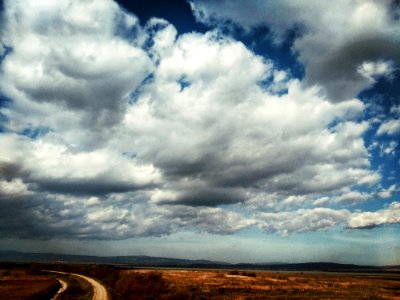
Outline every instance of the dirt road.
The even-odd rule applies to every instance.
[[[61,288],[59,289],[57,293],[51,300],[55,300],[59,298],[59,295],[67,289],[68,285],[64,280],[58,279],[57,279],[60,283],[61,284]]]
[[[94,279],[83,275],[74,273],[70,273],[55,271],[45,270],[48,272],[62,274],[66,274],[74,276],[79,277],[88,282],[92,285],[93,289],[93,296],[92,300],[108,300],[108,296],[107,291],[104,286]]]
[[[106,290],[104,286],[94,279],[83,275],[71,273],[71,275],[73,275],[81,278],[85,280],[91,284],[94,292],[92,300],[108,300],[108,295]]]

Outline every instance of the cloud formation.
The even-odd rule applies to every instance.
[[[1,90],[12,99],[18,99],[8,117],[12,122],[12,130],[23,131],[27,123],[34,127],[44,126],[57,131],[64,131],[71,144],[73,139],[81,145],[98,143],[106,133],[110,134],[123,117],[128,102],[129,96],[152,71],[153,63],[141,46],[143,42],[137,18],[122,11],[114,1],[103,1],[99,4],[94,1],[65,1],[58,3],[51,1],[42,1],[38,3],[29,1],[8,1],[4,13],[2,36],[2,44],[11,47],[12,51],[2,63],[2,72]],[[71,123],[79,123],[82,136],[77,141],[75,126],[68,128]],[[122,33],[131,35],[135,39],[127,40]],[[49,114],[53,117],[44,121]]]
[[[380,1],[370,0],[362,1],[342,0],[327,4],[318,0],[302,1],[291,0],[275,1],[228,1],[194,0],[190,4],[198,20],[208,24],[224,24],[228,21],[238,24],[249,31],[258,26],[267,26],[271,33],[271,38],[278,44],[284,41],[289,31],[296,31],[298,36],[294,41],[292,51],[297,54],[300,61],[306,68],[305,83],[309,85],[321,85],[327,93],[331,101],[342,101],[354,97],[361,91],[373,85],[377,76],[390,76],[392,63],[398,64],[400,60],[400,37],[398,29],[399,23],[398,15],[400,8],[397,2],[388,0]]]
[[[274,62],[254,53],[242,43],[215,30],[179,35],[173,25],[162,19],[152,18],[143,27],[135,16],[125,11],[112,1],[31,1],[7,1],[2,22],[2,44],[12,49],[1,62],[1,90],[12,102],[0,108],[6,119],[0,141],[0,236],[5,237],[35,238],[122,239],[140,236],[158,236],[184,230],[196,230],[216,234],[232,234],[246,228],[258,226],[266,232],[295,233],[325,229],[349,222],[348,228],[362,227],[369,213],[353,213],[345,207],[367,201],[375,194],[357,190],[370,189],[381,182],[381,174],[371,166],[370,155],[363,138],[372,125],[362,118],[366,105],[347,90],[348,75],[341,99],[322,92],[320,87],[308,85],[275,66]],[[353,83],[356,87],[375,77],[391,74],[390,64],[364,64]],[[381,190],[380,198],[385,198],[393,189]],[[313,65],[300,55],[300,60],[312,70]],[[391,135],[383,123],[378,130]],[[385,9],[382,13],[382,21],[388,22]],[[303,45],[297,51],[305,51],[309,46]],[[353,64],[359,68],[364,59]],[[276,32],[277,39],[284,32]],[[375,213],[387,214],[385,210]]]
[[[375,212],[362,212],[354,213],[350,218],[348,222],[348,228],[370,228],[381,225],[390,224],[400,223],[400,202],[392,202],[389,207],[379,210]]]

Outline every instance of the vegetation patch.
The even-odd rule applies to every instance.
[[[40,274],[32,274],[29,269],[0,269],[0,293],[1,299],[26,300],[30,300],[51,299],[57,292],[61,286],[59,282],[52,276]]]

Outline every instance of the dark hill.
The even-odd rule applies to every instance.
[[[111,256],[107,257],[80,255],[74,255],[47,253],[26,253],[14,251],[0,251],[0,262],[7,263],[73,263],[104,264],[118,265],[123,268],[149,267],[186,268],[231,269],[246,270],[293,271],[312,271],[335,272],[400,272],[400,266],[363,266],[352,264],[342,264],[327,262],[295,263],[272,263],[252,264],[248,263],[234,264],[204,260],[195,260],[171,258],[143,256]]]

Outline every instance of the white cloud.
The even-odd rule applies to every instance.
[[[177,30],[165,20],[152,18],[144,27],[140,26],[136,17],[123,11],[112,1],[65,1],[61,2],[7,1],[2,42],[14,48],[2,63],[1,88],[12,101],[12,105],[0,109],[8,118],[5,133],[0,134],[0,193],[15,196],[8,203],[0,196],[0,209],[11,204],[17,215],[15,220],[0,210],[0,222],[10,224],[2,235],[23,236],[111,239],[168,234],[181,230],[197,230],[218,234],[233,233],[257,224],[269,232],[291,233],[330,228],[348,219],[349,211],[326,208],[303,209],[313,205],[327,205],[333,201],[331,196],[342,193],[339,203],[367,200],[362,193],[354,192],[360,186],[371,186],[381,181],[379,172],[372,170],[363,137],[370,123],[357,121],[366,107],[360,100],[351,98],[338,103],[323,94],[319,88],[306,86],[286,72],[276,68],[273,62],[255,54],[243,44],[215,31],[177,36]],[[292,206],[301,207],[296,211],[256,214],[255,212]],[[16,226],[22,220],[28,220],[29,226]],[[17,14],[24,20],[17,22]]]
[[[21,175],[26,182],[30,182],[35,190],[49,189],[53,192],[66,193],[103,193],[133,190],[153,185],[161,180],[159,172],[152,165],[140,163],[108,149],[103,149],[87,152],[74,153],[64,145],[44,139],[34,140],[16,135],[2,134],[0,138],[1,143],[8,146],[0,150],[1,156],[0,161],[3,176],[13,178]]]
[[[4,197],[11,198],[16,196],[20,196],[28,193],[28,189],[26,185],[21,179],[17,178],[18,179],[8,180],[0,180],[0,197]]]
[[[386,143],[382,142],[380,146],[380,156],[389,155],[393,155],[396,153],[396,149],[398,145],[398,143],[394,141],[390,141],[392,142]]]
[[[390,111],[393,115],[394,114],[400,115],[400,105],[394,105],[395,106],[392,106]]]
[[[393,192],[397,191],[396,190],[396,185],[394,184],[389,187],[389,188],[381,190],[381,191],[377,193],[377,195],[379,198],[386,199],[392,197]]]
[[[301,209],[297,211],[270,213],[261,213],[256,216],[260,219],[259,224],[264,231],[271,232],[278,232],[283,235],[287,235],[293,233],[297,233],[320,230],[330,228],[341,223],[349,217],[350,213],[346,210],[335,210],[327,208],[315,208],[313,209]]]
[[[309,85],[321,84],[329,94],[332,100],[342,100],[352,98],[364,89],[370,87],[375,81],[370,76],[377,75],[385,76],[391,74],[387,61],[391,60],[397,65],[400,60],[398,25],[400,21],[395,17],[399,10],[398,6],[390,5],[391,1],[379,1],[369,0],[361,1],[343,0],[326,3],[318,0],[302,1],[291,0],[273,1],[254,1],[250,2],[230,1],[191,0],[191,7],[197,19],[205,23],[221,25],[227,20],[241,25],[250,32],[253,27],[261,25],[267,25],[275,42],[279,44],[284,40],[288,31],[297,28],[299,34],[295,40],[292,49],[298,55],[299,61],[306,66],[306,80]]]
[[[376,62],[365,62],[358,68],[358,72],[362,75],[367,78],[372,82],[375,82],[377,77],[384,76],[388,78],[389,78],[394,71],[393,63],[389,61],[380,61]]]
[[[266,191],[271,192],[291,189],[295,192],[306,193],[335,189],[354,184],[372,183],[379,179],[378,175],[368,171],[368,154],[363,142],[362,135],[368,127],[368,123],[356,123],[348,120],[358,115],[363,109],[363,104],[356,99],[337,104],[333,104],[318,95],[318,90],[302,88],[297,80],[289,79],[285,82],[289,93],[278,96],[267,86],[259,86],[262,80],[275,75],[282,79],[283,71],[275,72],[272,64],[253,54],[240,43],[212,32],[205,35],[187,34],[179,38],[174,46],[166,55],[161,57],[153,82],[146,86],[135,104],[130,106],[124,121],[131,135],[136,137],[135,151],[141,159],[152,161],[165,175],[184,180],[186,188],[191,189],[209,185],[219,185],[223,187],[242,187],[256,182]],[[334,129],[327,128],[335,119],[342,120]],[[168,183],[178,188],[181,183]],[[185,87],[180,81],[185,80]]]
[[[381,225],[389,224],[400,223],[400,202],[392,202],[388,208],[382,209],[375,212],[361,212],[355,213],[349,218],[348,225],[349,228],[366,228],[373,227]]]
[[[93,146],[106,135],[112,133],[113,126],[119,123],[126,109],[129,93],[135,90],[153,69],[153,63],[138,43],[142,38],[136,38],[137,43],[133,43],[115,34],[120,31],[140,32],[137,20],[132,16],[125,13],[112,1],[71,1],[59,3],[52,1],[7,1],[2,41],[13,50],[2,64],[1,88],[13,101],[13,110],[5,110],[6,117],[13,121],[8,124],[10,130],[21,131],[26,127],[42,125],[56,131],[68,131],[73,127],[73,131],[81,131],[84,136],[78,141],[66,135],[68,142],[83,145]],[[47,115],[52,115],[51,120],[44,119]],[[101,134],[97,128],[103,128]],[[127,22],[116,22],[123,19]]]
[[[379,136],[384,135],[395,135],[399,133],[400,133],[400,119],[390,119],[381,124],[377,131],[377,135]]]
[[[357,203],[366,201],[371,198],[371,195],[368,193],[356,191],[345,189],[343,193],[339,196],[335,198],[335,200],[337,203],[346,204],[357,204]]]

